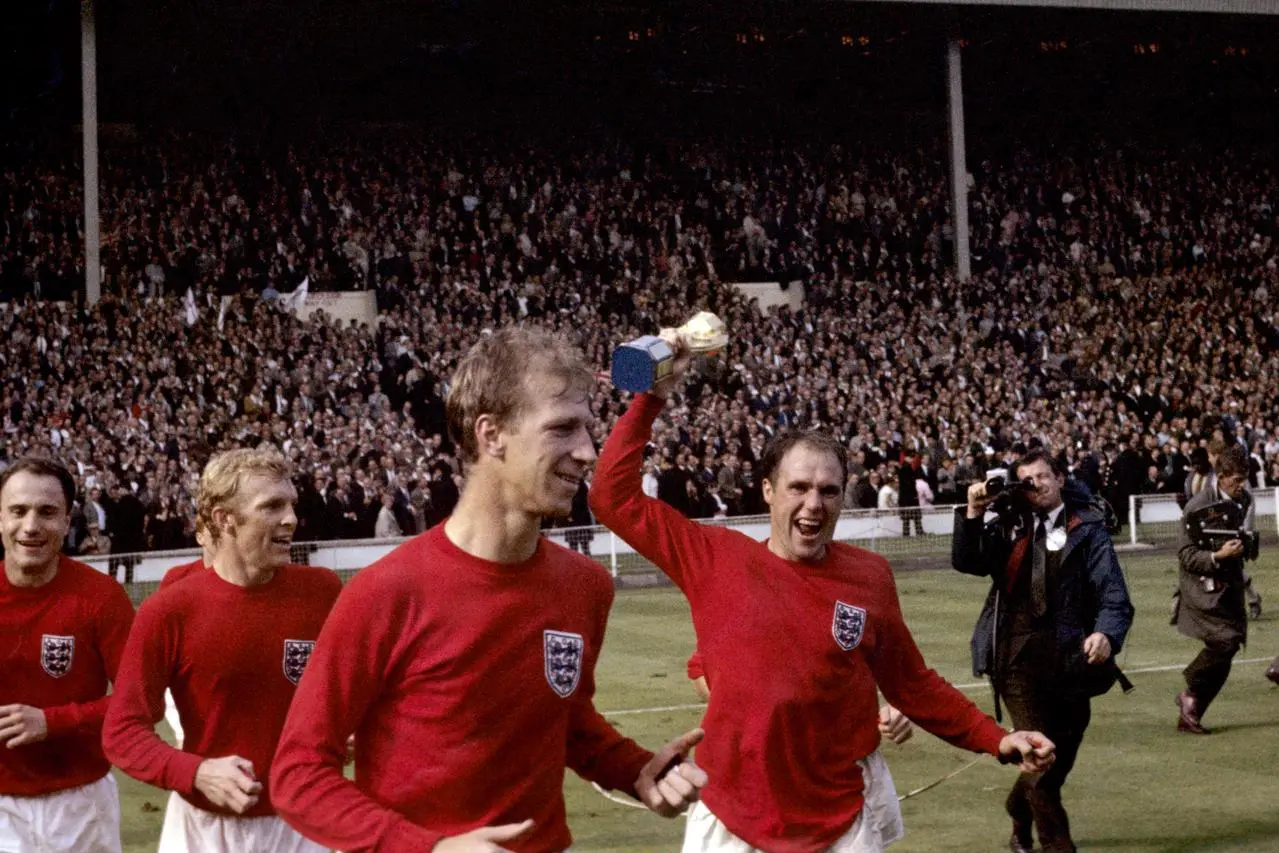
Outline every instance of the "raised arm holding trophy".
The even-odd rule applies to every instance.
[[[616,388],[634,393],[649,391],[658,382],[671,375],[676,354],[668,341],[659,336],[647,335],[620,345],[614,352],[611,370],[611,380]],[[728,337],[725,323],[713,313],[703,311],[698,313],[677,330],[693,354],[714,356],[727,347]]]

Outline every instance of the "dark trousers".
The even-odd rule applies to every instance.
[[[1211,638],[1205,641],[1205,647],[1183,672],[1188,691],[1195,699],[1195,707],[1201,717],[1223,687],[1231,670],[1233,658],[1239,651],[1241,644],[1237,638],[1225,639]]]
[[[1074,764],[1091,716],[1089,696],[1062,693],[1054,682],[1025,669],[1012,669],[1005,678],[1001,695],[1017,730],[1040,731],[1056,745],[1056,758],[1052,768],[1041,774],[1020,774],[1006,801],[1006,808],[1023,840],[1028,840],[1031,825],[1037,830],[1044,853],[1072,853],[1076,849],[1071,838],[1068,817],[1061,800],[1061,790]]]
[[[923,536],[924,532],[922,524],[922,510],[917,506],[905,507],[899,509],[902,526],[902,537],[909,537],[911,534],[911,526],[914,525],[918,535]]]

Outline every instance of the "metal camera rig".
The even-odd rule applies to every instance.
[[[1243,544],[1243,558],[1250,561],[1258,559],[1260,534],[1246,528],[1244,508],[1232,500],[1221,500],[1189,512],[1184,521],[1189,539],[1198,547],[1206,550],[1217,551],[1227,542],[1237,539]]]

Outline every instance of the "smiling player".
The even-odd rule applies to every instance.
[[[101,748],[101,727],[109,702],[107,687],[114,680],[133,616],[132,603],[115,579],[58,553],[68,530],[75,489],[70,473],[60,465],[44,459],[18,458],[0,476],[0,526],[6,557],[0,564],[0,789],[0,850],[40,850],[52,853],[118,853],[120,848],[118,791]]]
[[[157,592],[143,604],[129,639],[102,738],[107,755],[121,770],[142,781],[174,792],[170,797],[159,846],[160,853],[269,853],[310,853],[321,850],[276,817],[269,790],[263,788],[288,708],[324,621],[342,585],[330,570],[287,563],[296,522],[293,507],[297,497],[284,458],[264,450],[233,450],[214,457],[202,473],[197,504],[213,558],[211,571],[197,571]],[[182,750],[169,746],[153,730],[163,713],[165,688],[171,688],[185,734]]]
[[[594,673],[614,592],[612,580],[599,564],[541,536],[542,518],[566,516],[595,456],[590,398],[595,378],[574,348],[546,332],[508,327],[475,345],[457,368],[446,403],[450,433],[468,467],[466,484],[453,516],[357,574],[341,597],[319,640],[316,655],[292,707],[271,776],[283,815],[308,836],[347,853],[391,851],[560,853],[571,845],[563,795],[565,767],[606,788],[626,790],[662,816],[674,816],[696,797],[706,775],[690,761],[670,766],[701,738],[697,730],[675,739],[654,755],[618,733],[593,707]],[[354,729],[358,744],[353,782],[342,775],[346,735]]]
[[[688,346],[676,332],[662,333],[677,355],[673,372],[650,393],[637,396],[608,439],[598,464],[590,501],[597,518],[670,576],[688,598],[708,681],[714,684],[704,722],[706,738],[697,755],[711,780],[687,821],[684,852],[765,850],[771,853],[873,853],[889,842],[899,819],[895,798],[863,798],[883,787],[872,785],[874,775],[884,769],[878,746],[876,686],[917,725],[957,746],[1010,759],[1024,756],[1023,767],[1042,769],[1052,763],[1053,745],[1039,733],[1007,733],[963,695],[926,666],[902,618],[891,569],[881,556],[832,541],[847,478],[844,448],[822,432],[783,432],[765,448],[759,467],[763,497],[770,510],[770,538],[762,544],[736,531],[697,524],[641,490],[642,454],[665,398],[688,365]]]

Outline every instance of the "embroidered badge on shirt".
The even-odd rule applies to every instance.
[[[46,673],[55,678],[60,678],[68,673],[72,665],[74,657],[75,640],[74,636],[52,635],[44,634],[41,641],[41,664]]]
[[[863,608],[837,601],[835,606],[832,633],[839,646],[846,651],[856,648],[861,642],[865,626],[867,613]]]
[[[580,681],[584,649],[584,638],[578,634],[548,630],[544,630],[544,642],[545,674],[548,682],[557,695],[566,698],[574,692]]]
[[[283,670],[287,679],[294,684],[298,684],[315,646],[315,641],[291,640],[287,638],[284,642]]]

